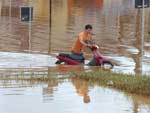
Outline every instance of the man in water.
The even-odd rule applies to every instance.
[[[76,40],[72,47],[71,51],[72,53],[70,56],[71,58],[80,60],[83,64],[84,62],[84,56],[82,52],[84,47],[90,47],[91,45],[91,44],[87,42],[92,42],[92,26],[89,24],[87,24],[86,26],[85,24],[85,28],[83,32],[79,33],[79,35],[78,35]]]

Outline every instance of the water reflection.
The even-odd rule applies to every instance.
[[[66,1],[58,0],[52,0],[51,4],[49,0],[0,0],[0,37],[0,51],[32,52],[36,52],[50,54],[54,52],[69,52],[71,46],[74,41],[77,34],[82,30],[84,25],[88,23],[92,24],[94,28],[96,42],[101,45],[100,50],[104,55],[109,57],[113,59],[119,66],[115,66],[115,70],[122,72],[126,72],[139,73],[149,73],[150,71],[146,66],[149,65],[148,58],[149,60],[149,47],[150,39],[149,41],[150,19],[150,9],[145,9],[145,35],[144,56],[142,61],[141,56],[141,11],[134,8],[134,0],[92,0],[94,1],[86,0],[64,0]],[[34,10],[34,14],[32,24],[26,23],[20,21],[20,6],[26,6],[28,5],[33,6]],[[50,5],[52,10],[50,12]],[[89,59],[89,57],[86,58]]]
[[[48,76],[48,70],[40,68],[42,69],[26,71],[24,74],[24,76],[19,74],[13,70],[4,70],[7,71],[3,73],[1,69],[0,74],[0,101],[1,99],[0,106],[0,112],[7,113],[17,113],[21,112],[24,113],[28,112],[33,113],[40,113],[44,111],[51,111],[59,113],[77,113],[75,112],[81,113],[85,112],[89,113],[93,112],[95,113],[99,113],[99,109],[106,113],[114,113],[118,112],[125,113],[149,113],[150,109],[150,102],[149,97],[144,97],[136,95],[127,94],[113,89],[105,88],[94,83],[89,82],[79,79],[72,78],[70,79],[63,76],[50,74]],[[9,75],[1,75],[5,74],[10,71]],[[32,76],[31,77],[30,72],[32,72]],[[7,108],[5,107],[7,103]],[[16,105],[18,106],[16,110]],[[48,78],[48,80],[45,79]],[[31,108],[32,106],[32,112]],[[59,110],[58,108],[59,105]]]
[[[0,1],[0,17],[1,15],[2,5],[2,1]]]
[[[135,63],[135,69],[134,69],[136,73],[142,73],[142,68],[141,53],[142,49],[141,51],[142,47],[141,49],[141,38],[140,29],[141,21],[140,17],[141,18],[140,14],[141,14],[140,10],[136,10],[138,11],[136,12],[137,16],[135,16],[136,24],[134,25],[137,25],[133,27],[135,27],[135,35],[136,39],[134,39],[133,46],[130,47],[130,44],[129,46],[125,46],[124,41],[126,30],[126,25],[128,24],[125,24],[129,21],[128,19],[125,23],[124,20],[124,18],[120,16],[118,19],[120,28],[119,30],[119,34],[120,36],[118,37],[119,45],[123,47],[119,47],[118,49],[118,53],[122,54],[120,55],[129,56],[127,57],[132,58]]]
[[[142,52],[141,48],[142,50],[141,44],[142,46],[141,41],[142,41],[140,37],[141,35],[140,30],[141,26],[140,28],[141,23],[140,25],[141,21],[140,17],[141,19],[140,13],[141,15],[141,11],[139,10],[137,10],[136,23],[137,23],[136,26],[137,24],[135,31],[136,29],[135,33],[135,37],[137,37],[137,39],[134,44],[134,45],[138,50],[138,54],[137,55],[133,54],[132,58],[133,58],[136,64],[135,67],[135,72],[143,74],[142,73],[142,58],[141,60],[142,56]]]
[[[127,95],[132,98],[133,102],[133,113],[145,112],[145,111],[149,112],[149,107],[150,101],[146,99],[150,97],[147,97],[143,98],[142,96],[134,95],[130,96],[132,95]],[[143,104],[144,104],[144,105],[143,106]]]
[[[83,102],[85,103],[89,103],[91,101],[90,97],[88,93],[89,93],[89,83],[85,81],[78,79],[74,78],[73,80],[72,78],[72,83],[75,87],[76,88],[76,92],[81,96],[83,97]]]
[[[58,85],[59,81],[53,77],[49,78],[49,82],[48,80],[46,87],[45,85],[42,90],[43,90],[43,102],[48,102],[52,100],[54,95],[53,94],[55,90],[56,92]]]

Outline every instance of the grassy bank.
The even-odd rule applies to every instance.
[[[95,82],[101,85],[107,86],[119,89],[119,90],[123,90],[130,93],[138,94],[148,96],[150,96],[150,76],[134,75],[121,74],[109,72],[108,71],[104,71],[100,70],[102,71],[90,72],[76,72],[72,73],[75,75],[72,77],[76,77],[77,78],[87,80],[85,81]]]

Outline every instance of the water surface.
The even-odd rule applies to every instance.
[[[92,113],[90,112],[97,113],[101,112],[106,113],[149,113],[150,111],[150,99],[149,97],[145,97],[134,95],[132,95],[115,90],[116,89],[105,88],[101,86],[78,79],[71,79],[65,78],[65,75],[52,76],[54,75],[49,76],[49,81],[42,81],[33,79],[26,79],[31,75],[27,73],[23,75],[25,76],[19,76],[18,74],[17,78],[12,78],[17,76],[12,74],[3,77],[0,81],[0,112],[5,113],[46,113],[50,112],[57,113]],[[45,76],[47,76],[46,72],[49,72],[44,69],[40,69],[41,71],[37,70],[39,71],[32,70],[32,72],[41,72],[45,72]],[[36,73],[36,77],[40,76],[43,73],[37,74]],[[2,74],[1,73],[1,78],[2,78]]]
[[[75,40],[76,36],[83,30],[85,24],[89,24],[89,23],[93,25],[93,31],[96,35],[93,37],[100,46],[101,53],[110,58],[117,64],[113,70],[119,72],[132,73],[150,73],[150,68],[147,68],[150,64],[149,60],[150,56],[150,8],[145,9],[145,28],[144,45],[142,45],[141,32],[141,10],[134,8],[134,0],[84,0],[52,0],[52,4],[49,4],[49,0],[34,0],[30,1],[16,0],[0,0],[0,51],[10,52],[14,52],[27,53],[27,52],[45,54],[49,55],[54,53],[65,52],[69,52],[72,45]],[[24,22],[20,22],[20,6],[28,6],[26,5],[33,6],[34,10],[34,14],[32,23]],[[88,60],[91,56],[91,51],[87,51],[85,55]],[[142,48],[144,48],[144,55],[142,58]],[[50,14],[50,5],[52,10]]]
[[[150,74],[150,37],[150,10],[145,8],[145,27],[144,46],[141,42],[141,10],[135,9],[134,6],[134,0],[52,0],[52,4],[49,4],[49,0],[0,0],[0,113],[46,113],[50,112],[55,113],[112,113],[150,113],[150,98],[129,94],[113,89],[96,85],[97,84],[90,83],[80,80],[67,78],[69,75],[60,74],[59,71],[64,72],[70,70],[91,70],[91,67],[81,66],[56,66],[55,63],[56,60],[55,55],[61,52],[70,52],[70,49],[78,33],[82,31],[85,24],[93,24],[93,31],[96,35],[93,37],[100,46],[100,51],[105,56],[112,59],[115,64],[113,71],[128,73],[145,73]],[[20,17],[20,6],[28,6],[28,5],[34,8],[32,23],[25,22],[21,22]],[[46,77],[49,73],[51,76],[49,81],[42,81],[38,79],[41,77]],[[86,53],[87,63],[91,56],[91,52],[85,49]],[[57,72],[58,75],[52,76],[52,72]],[[142,46],[144,49],[144,55],[142,58]],[[52,10],[50,11],[50,5]]]

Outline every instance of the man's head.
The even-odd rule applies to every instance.
[[[88,24],[86,25],[85,26],[85,31],[89,33],[93,32],[92,31],[92,25]]]

